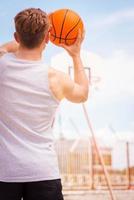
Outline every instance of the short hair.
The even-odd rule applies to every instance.
[[[17,14],[14,19],[16,32],[18,33],[20,40],[21,43],[27,48],[31,49],[39,46],[42,42],[45,36],[48,32],[49,30],[50,24],[48,16],[45,12],[38,8],[39,9],[34,8],[30,8],[22,11]]]

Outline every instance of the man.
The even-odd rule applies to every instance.
[[[58,167],[56,154],[53,145],[52,124],[54,115],[61,100],[65,98],[73,102],[79,103],[87,100],[88,94],[88,82],[80,56],[81,45],[84,38],[84,33],[79,33],[75,44],[71,46],[59,45],[66,50],[72,58],[74,66],[74,81],[71,80],[69,76],[52,68],[48,68],[42,58],[42,53],[49,40],[50,23],[47,14],[39,9],[31,8],[22,11],[15,16],[15,27],[16,31],[14,35],[16,42],[11,42],[1,46],[2,55],[0,59],[0,200],[19,200],[23,197],[23,200],[63,200],[62,189]]]

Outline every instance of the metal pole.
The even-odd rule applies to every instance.
[[[128,182],[128,189],[132,188],[131,187],[131,177],[130,166],[130,162],[129,149],[129,142],[126,142],[126,149],[127,163],[127,168]]]
[[[107,170],[106,171],[104,160],[99,149],[98,145],[96,141],[95,135],[90,121],[89,118],[89,117],[86,110],[85,104],[83,103],[82,105],[86,120],[89,128],[91,132],[94,145],[96,149],[96,151],[100,160],[103,170],[107,184],[109,191],[111,199],[112,200],[116,200],[116,199],[113,193],[112,188],[109,177]]]
[[[93,155],[94,157],[93,150],[93,141],[91,141],[91,181],[92,179],[91,189],[94,190],[95,189],[94,182],[94,159]]]

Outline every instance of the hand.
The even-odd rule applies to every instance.
[[[16,52],[18,50],[19,46],[19,45],[15,40],[4,44],[0,46],[0,48],[6,51],[7,52]]]
[[[63,48],[68,52],[71,57],[75,57],[80,56],[81,45],[85,37],[85,30],[83,30],[82,34],[80,28],[78,34],[78,35],[76,40],[74,44],[70,46],[66,45],[61,43],[61,44],[58,45]]]

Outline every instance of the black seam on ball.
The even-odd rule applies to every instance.
[[[71,38],[67,38],[67,39],[56,36],[52,34],[50,35],[56,39],[67,40],[74,40],[78,37]]]
[[[80,23],[81,19],[79,17],[78,23],[77,21],[76,25],[74,25],[74,26],[66,35],[65,39],[65,41],[70,33],[71,32],[75,29],[75,27],[78,27],[76,26]]]
[[[59,41],[59,43],[61,43],[62,35],[62,33],[65,21],[67,13],[68,13],[68,10],[66,10],[63,20],[63,21],[60,34]]]

